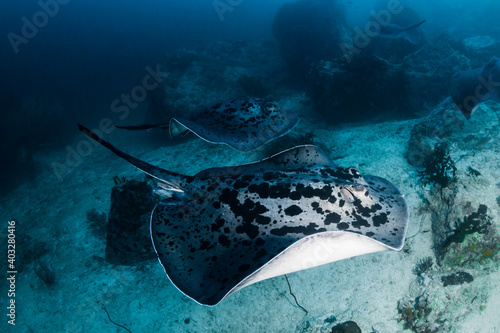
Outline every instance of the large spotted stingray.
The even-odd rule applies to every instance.
[[[158,258],[170,280],[180,291],[200,304],[214,305],[241,288],[265,279],[355,256],[389,249],[400,250],[403,246],[409,215],[406,201],[395,186],[385,179],[375,176],[361,176],[356,169],[335,166],[320,149],[314,146],[301,146],[290,149],[256,163],[203,170],[193,176],[182,175],[165,170],[135,158],[119,150],[83,126],[79,125],[81,131],[155,179],[166,196],[153,210],[151,218],[151,236]]]
[[[213,143],[226,144],[238,150],[245,151],[252,150],[270,141],[286,134],[296,126],[299,120],[298,116],[286,110],[280,108],[279,104],[273,101],[259,98],[249,98],[247,99],[236,99],[215,105],[189,118],[181,117],[175,117],[167,124],[128,126],[116,126],[119,128],[131,130],[140,130],[154,128],[168,128],[171,136],[174,137],[192,132],[203,140]]]

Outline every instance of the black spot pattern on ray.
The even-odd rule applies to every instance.
[[[408,221],[408,209],[405,199],[389,181],[375,176],[361,176],[356,169],[334,167],[319,149],[313,146],[296,147],[259,162],[245,165],[205,170],[193,176],[180,175],[154,166],[124,153],[81,126],[82,131],[120,157],[156,178],[158,182],[168,185],[172,194],[155,206],[151,219],[151,235],[156,253],[167,274],[176,287],[189,297],[202,304],[215,305],[234,291],[265,278],[284,274],[289,268],[286,261],[279,261],[286,255],[294,257],[287,260],[301,259],[300,246],[321,246],[317,248],[309,248],[306,252],[317,250],[327,243],[336,241],[336,235],[359,235],[359,245],[377,242],[384,248],[398,250],[402,248]],[[320,245],[316,245],[310,239],[320,239]],[[346,200],[344,196],[355,198]]]
[[[299,118],[294,114],[288,111],[282,110],[276,102],[259,98],[251,98],[247,99],[237,99],[226,102],[220,103],[198,114],[191,118],[177,117],[173,118],[173,121],[180,123],[201,138],[209,142],[226,144],[238,150],[245,151],[252,150],[287,133],[297,125]]]

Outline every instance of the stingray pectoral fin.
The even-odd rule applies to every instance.
[[[500,102],[500,58],[494,56],[484,67],[481,73],[482,78],[479,83],[484,86],[491,94],[487,95],[483,101],[492,100],[496,102]],[[477,96],[477,90],[476,93]]]
[[[116,128],[128,130],[147,130],[157,128],[163,129],[167,129],[169,128],[169,124],[141,124],[143,125],[125,126],[115,126]]]
[[[118,149],[108,142],[89,129],[78,123],[78,127],[81,132],[108,149],[118,156],[124,159],[145,173],[157,179],[162,182],[165,188],[176,191],[182,191],[182,185],[190,177],[172,172],[155,166],[134,157]]]
[[[172,118],[169,125],[169,133],[172,138],[174,138],[178,136],[184,136],[191,132],[191,130],[185,126],[175,118]]]
[[[451,79],[450,86],[450,95],[457,107],[468,120],[481,103],[490,100],[500,102],[500,94],[498,88],[498,83],[500,80],[500,58],[494,57],[483,67],[470,70],[460,71],[454,74]],[[481,96],[478,95],[478,90],[481,94]]]
[[[173,197],[158,204],[153,211],[150,222],[152,242],[159,261],[172,284],[182,293],[196,302],[203,305],[216,305],[233,285],[226,286],[227,281],[222,282],[222,277],[216,276],[211,265],[217,264],[211,260],[223,249],[213,246],[205,241],[200,242],[199,233],[210,234],[210,230],[200,226],[199,222],[208,220],[202,217],[196,222],[200,212],[204,207],[190,201],[184,197]],[[210,255],[206,261],[206,255]]]
[[[256,271],[237,284],[224,298],[233,293],[247,286],[270,278],[319,266],[361,255],[394,249],[369,237],[354,233],[338,231],[324,232],[306,237],[294,243]]]
[[[420,22],[404,29],[403,31],[406,31],[418,28],[420,26],[426,22],[425,18],[424,20],[423,20]]]
[[[404,27],[394,24],[389,24],[386,26],[382,27],[381,31],[378,33],[378,37],[389,39],[397,39],[403,37],[410,41],[410,42],[417,45],[419,41],[415,39],[421,39],[420,33],[414,31],[421,25],[427,21],[423,20],[418,23],[408,27]],[[413,31],[413,34],[409,33]]]
[[[191,132],[206,142],[217,144],[224,144],[241,151],[250,151],[286,134],[296,126],[299,120],[298,116],[288,110],[282,110],[276,102],[257,98],[238,99],[218,104],[198,114],[194,117],[186,118],[179,116],[172,119],[170,126],[170,133],[172,137]]]
[[[230,167],[217,167],[203,170],[196,174],[195,177],[205,178],[208,177],[233,176],[245,173],[256,173],[273,170],[288,170],[286,169],[295,170],[300,167],[309,167],[315,165],[331,166],[334,167],[335,163],[318,147],[311,145],[304,145],[291,148],[271,156],[260,161],[247,164]]]

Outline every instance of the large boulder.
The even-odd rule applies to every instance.
[[[279,10],[274,20],[273,27],[273,32],[276,38],[280,43],[281,52],[289,67],[292,72],[300,77],[305,77],[309,70],[310,65],[315,61],[335,58],[341,56],[342,49],[339,46],[344,38],[349,38],[346,34],[345,16],[343,7],[339,4],[332,1],[312,0],[302,0],[291,3],[286,3]]]
[[[126,181],[117,180],[117,185],[113,186],[111,197],[111,206],[108,219],[105,258],[109,263],[123,265],[133,265],[143,261],[155,258],[156,256],[153,250],[149,229],[149,223],[152,210],[155,205],[152,187],[146,182],[134,180]]]
[[[315,62],[308,76],[309,92],[318,112],[322,114],[326,120],[332,123],[351,121],[369,120],[383,115],[398,119],[414,118],[420,114],[432,111],[434,107],[449,95],[449,84],[452,76],[459,69],[466,69],[471,61],[455,50],[448,35],[441,35],[421,47],[417,52],[407,55],[402,59],[388,59],[379,56],[367,49],[362,51],[348,63],[342,59]]]
[[[314,64],[308,76],[309,88],[309,93],[318,112],[320,112],[327,121],[334,124],[343,122],[362,121],[373,118],[382,113],[398,109],[410,109],[407,97],[409,93],[409,77],[404,71],[400,71],[380,59],[368,57],[362,59],[358,58],[349,64],[333,61],[319,61]]]
[[[456,108],[451,98],[447,98],[436,107],[429,115],[425,117],[417,124],[413,128],[406,148],[405,156],[409,164],[418,167],[423,167],[425,162],[432,153],[435,144],[457,132],[463,127],[464,119]]]

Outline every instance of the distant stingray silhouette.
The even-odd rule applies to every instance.
[[[481,103],[490,100],[500,103],[500,58],[494,56],[486,65],[480,68],[458,72],[451,78],[450,94],[453,100],[464,116],[468,119]]]
[[[389,39],[399,39],[404,38],[409,42],[413,44],[419,44],[422,38],[421,32],[416,29],[420,26],[427,21],[422,19],[422,21],[414,25],[408,27],[404,27],[394,24],[389,24],[381,27],[378,37]]]

